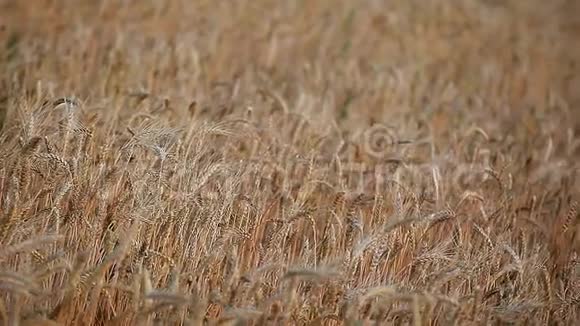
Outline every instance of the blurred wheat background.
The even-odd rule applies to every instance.
[[[580,241],[578,159],[580,155],[580,3],[576,1],[414,0],[291,0],[189,1],[117,0],[95,1],[52,0],[20,1],[0,0],[0,319],[6,325],[370,325],[575,324],[580,318]]]

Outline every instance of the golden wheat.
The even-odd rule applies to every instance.
[[[9,325],[230,325],[573,324],[580,318],[578,256],[580,245],[578,162],[580,122],[575,110],[580,105],[577,37],[580,33],[575,1],[394,0],[389,2],[336,0],[304,1],[245,0],[227,3],[211,1],[86,1],[60,0],[30,4],[0,0],[0,322]]]

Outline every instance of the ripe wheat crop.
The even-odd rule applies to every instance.
[[[0,0],[0,321],[7,325],[450,325],[519,324],[572,325],[580,320],[580,219],[578,215],[580,139],[579,7],[575,1],[408,0],[376,1],[317,0],[163,1],[135,0],[81,1],[66,0],[20,1]]]

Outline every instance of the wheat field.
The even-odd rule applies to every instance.
[[[572,325],[580,320],[580,220],[578,216],[580,139],[580,22],[578,1],[410,0],[288,0],[190,1],[116,0],[100,1],[46,0],[24,1],[0,0],[0,319],[4,325]]]

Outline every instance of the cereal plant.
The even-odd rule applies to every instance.
[[[162,1],[140,0],[54,0],[22,1],[0,0],[0,319],[4,325],[468,325],[506,324],[575,325],[580,319],[580,247],[579,188],[580,129],[579,8],[575,1],[407,0],[377,1],[316,0]]]

